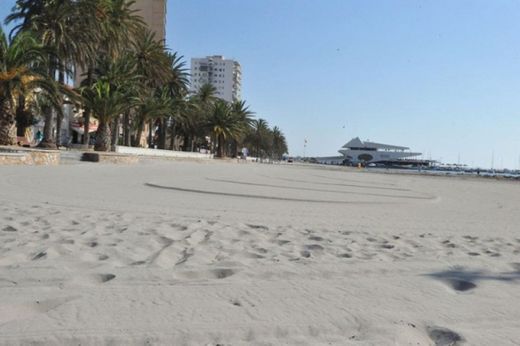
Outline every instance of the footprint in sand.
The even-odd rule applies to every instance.
[[[174,264],[177,265],[184,264],[189,258],[193,256],[194,252],[193,249],[191,249],[185,248],[182,252],[181,258]]]
[[[247,224],[247,226],[253,229],[258,230],[268,230],[268,227],[261,225]]]
[[[255,253],[247,252],[243,255],[245,255],[245,257],[253,259],[262,259],[266,257]]]
[[[452,241],[449,240],[446,240],[442,241],[442,244],[447,248],[455,248],[457,247],[456,244],[450,242]]]
[[[181,231],[185,231],[189,228],[187,226],[174,223],[170,224],[171,227],[176,229],[177,230]]]
[[[96,277],[97,280],[102,283],[105,283],[114,279],[115,279],[116,275],[112,274],[97,274]]]
[[[256,251],[260,252],[258,253],[267,254],[268,252],[268,250],[264,248],[260,247],[256,248],[254,247]]]
[[[47,253],[44,251],[42,251],[38,253],[32,257],[32,259],[33,261],[41,259],[47,256]]]
[[[231,269],[227,269],[226,268],[222,269],[215,269],[210,272],[218,279],[223,279],[231,276],[235,274],[235,271]]]
[[[11,226],[7,226],[3,228],[2,231],[7,232],[17,232],[18,230],[14,227]]]
[[[477,286],[474,282],[458,279],[447,279],[446,281],[454,290],[463,292],[471,290],[477,287]]]
[[[476,236],[475,236],[466,235],[462,237],[472,242],[476,241],[477,239],[478,241],[478,237]]]
[[[484,253],[491,257],[499,257],[502,255],[499,253],[495,252],[491,250],[485,250]]]
[[[456,346],[461,344],[465,340],[459,334],[453,331],[446,328],[436,327],[428,327],[427,329],[428,335],[433,342],[434,342],[436,346]]]
[[[305,258],[310,258],[311,256],[311,252],[306,250],[304,250],[300,252],[300,255]]]
[[[380,248],[389,249],[393,249],[395,246],[391,244],[384,244],[380,246],[382,247]]]
[[[324,250],[324,247],[318,244],[311,244],[310,245],[306,245],[303,247],[307,250],[312,251],[320,251]]]
[[[325,239],[319,236],[311,236],[307,239],[314,241],[322,241]]]

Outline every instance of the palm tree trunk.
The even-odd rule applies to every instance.
[[[184,135],[183,144],[183,151],[189,152],[187,151],[189,151],[189,147],[188,142],[189,144],[191,140],[191,136],[189,135]]]
[[[43,111],[45,120],[43,134],[44,139],[40,142],[39,147],[52,149],[56,149],[56,145],[54,140],[53,139],[53,120],[54,116],[53,111],[50,107],[43,107],[42,110]]]
[[[8,103],[4,101],[0,101],[1,106],[0,109],[0,145],[12,145],[16,143],[16,136],[14,136],[14,130],[16,121],[15,119],[15,115],[9,112],[9,107]]]
[[[144,122],[140,124],[139,125],[136,136],[135,141],[133,146],[136,147],[140,147],[141,141],[142,136],[144,128]]]
[[[128,111],[124,113],[123,120],[123,129],[124,145],[126,146],[130,146],[130,116],[129,111]]]
[[[44,139],[40,142],[39,147],[52,149],[56,149],[56,143],[53,136],[53,127],[54,113],[51,107],[42,107],[42,111],[44,114],[45,119],[44,130]],[[49,60],[50,61],[49,66],[49,76],[54,80],[56,73],[56,64],[55,59],[52,55]]]
[[[232,140],[231,149],[231,155],[232,157],[236,157],[238,153],[238,141],[235,139]]]
[[[61,103],[60,107],[62,108],[60,113],[59,111],[57,114],[56,127],[56,144],[58,148],[61,144],[61,129],[63,118],[63,113],[62,115],[63,107],[63,99],[64,98],[60,97]],[[63,69],[64,68],[60,68],[59,73],[59,83],[64,86],[65,79],[65,75]]]
[[[224,152],[225,154],[224,147],[224,139],[223,135],[218,135],[218,140],[217,157],[221,157],[220,158],[224,157]]]
[[[159,145],[159,149],[166,149],[166,120],[167,119],[164,118],[160,119],[160,130]]]
[[[175,119],[172,120],[171,131],[170,148],[172,151],[175,150],[175,137],[176,133],[175,128]]]
[[[84,145],[88,145],[90,140],[90,135],[89,130],[90,126],[91,110],[87,107],[85,107],[84,116],[84,130],[83,143]],[[92,80],[92,68],[89,67],[87,73],[87,85],[91,86],[90,85]]]
[[[111,132],[112,132],[111,137],[111,151],[116,151],[116,146],[118,145],[119,133],[119,123],[120,117],[118,116],[116,116],[113,121],[112,123],[112,127]]]
[[[100,119],[98,128],[96,136],[96,142],[94,150],[97,151],[103,151],[105,152],[110,150],[111,142],[111,131],[109,122]]]
[[[149,131],[148,146],[149,148],[153,148],[152,144],[153,140],[153,120],[150,120],[149,123]]]
[[[86,107],[85,106],[84,117],[84,132],[82,144],[84,145],[88,145],[90,141],[90,126],[91,112],[90,108]]]
[[[25,133],[29,123],[31,116],[30,112],[26,111],[26,100],[24,95],[20,94],[18,97],[18,104],[17,108],[15,112],[15,116],[16,136],[19,137],[25,136]]]

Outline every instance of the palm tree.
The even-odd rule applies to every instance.
[[[138,33],[144,29],[145,25],[142,18],[137,13],[138,11],[133,8],[135,1],[125,0],[82,0],[93,3],[95,8],[95,18],[91,21],[99,24],[92,27],[95,32],[94,49],[97,54],[87,60],[85,66],[82,67],[87,85],[91,85],[93,81],[92,75],[98,58],[107,58],[115,60],[126,52]],[[89,138],[90,109],[86,108],[84,114],[85,132],[84,130],[83,144],[89,144]]]
[[[166,102],[166,90],[162,90],[165,84],[172,81],[173,71],[171,58],[163,42],[156,39],[155,34],[148,29],[145,29],[138,32],[135,40],[131,48],[136,60],[137,70],[141,78],[140,82],[141,86],[141,96],[139,101],[143,106],[136,108],[137,124],[137,135],[136,144],[138,145],[140,142],[145,123],[149,122],[149,144],[152,145],[153,135],[153,124],[157,122],[160,126],[160,147],[164,147],[165,143],[165,134],[163,121],[165,105],[170,101]],[[157,118],[153,118],[154,114],[159,114]]]
[[[151,133],[154,120],[170,115],[174,106],[172,97],[171,99],[165,89],[159,89],[149,94],[142,94],[135,99],[135,103],[137,106],[136,110],[137,122],[137,133],[135,141],[135,145],[137,146],[141,143],[142,135],[146,123],[149,123]],[[152,139],[149,144],[151,145]]]
[[[17,0],[12,12],[6,19],[7,23],[19,23],[11,30],[11,35],[24,31],[32,31],[37,34],[43,45],[53,49],[56,57],[54,68],[74,68],[74,65],[84,66],[88,60],[97,54],[95,47],[98,22],[96,18],[96,0],[45,0],[41,1],[27,0]]]
[[[70,77],[75,66],[80,65],[95,54],[92,42],[95,42],[94,30],[89,30],[98,22],[94,19],[95,11],[94,2],[87,0],[82,1],[68,0],[45,0],[41,1],[25,0],[18,0],[12,12],[6,19],[6,23],[19,22],[10,33],[14,34],[26,31],[30,31],[36,34],[43,45],[53,52],[48,57],[48,74],[50,78],[57,79],[64,87],[66,75]],[[53,115],[50,109],[46,109],[43,146],[55,148],[56,144],[52,134],[52,123]],[[61,128],[62,112],[58,110],[57,123],[57,141],[59,146]],[[64,97],[60,103],[64,104]]]
[[[138,73],[137,68],[137,63],[134,56],[129,53],[117,57],[117,59],[111,59],[106,56],[102,56],[97,59],[95,67],[91,70],[90,82],[92,84],[100,80],[108,82],[116,87],[129,89],[134,88],[140,83],[141,77]],[[86,79],[82,81],[81,86],[85,87],[89,87],[89,83]]]
[[[202,125],[206,123],[208,118],[213,110],[214,103],[218,100],[216,96],[216,88],[208,83],[201,86],[197,93],[191,97],[189,101],[191,105],[188,109],[185,117],[186,121],[184,124],[184,151],[193,151],[196,140],[207,135],[206,129]]]
[[[167,52],[167,56],[169,64],[170,76],[164,86],[165,89],[172,101],[172,112],[168,118],[162,119],[160,130],[160,135],[159,148],[164,149],[166,148],[167,125],[168,123],[171,131],[170,136],[170,149],[174,151],[174,147],[176,132],[176,127],[186,120],[186,116],[190,103],[187,102],[188,86],[188,74],[182,56],[177,56],[177,53],[173,53]]]
[[[263,119],[253,120],[252,128],[246,138],[246,140],[253,150],[253,155],[257,157],[265,157],[267,152],[269,152],[272,140],[270,130],[267,121]]]
[[[130,44],[139,41],[138,35],[144,30],[146,26],[141,16],[138,15],[138,10],[134,9],[135,0],[90,0],[96,4],[96,19],[100,24],[98,35],[98,54],[106,55],[111,58],[115,59],[128,48]]]
[[[246,101],[235,100],[231,105],[231,111],[234,115],[240,121],[242,129],[242,134],[245,134],[250,129],[253,124],[254,119],[253,118],[254,112],[250,111],[248,106],[246,106]],[[243,141],[243,135],[242,135],[237,138],[233,140],[232,149],[233,155],[236,155],[240,141]]]
[[[216,89],[212,84],[208,83],[202,85],[199,90],[195,96],[199,104],[212,106],[210,105],[217,99],[216,94]]]
[[[177,52],[167,52],[166,56],[168,60],[169,74],[169,79],[166,80],[166,87],[168,88],[169,92],[172,97],[185,97],[188,91],[189,77],[186,67],[185,63],[182,56],[177,56]]]
[[[96,138],[95,151],[109,151],[111,147],[111,136],[110,121],[115,117],[125,112],[131,106],[129,98],[126,94],[106,81],[102,80],[98,80],[93,85],[81,88],[81,93],[84,105],[90,108],[99,122]]]
[[[217,157],[224,157],[226,153],[225,147],[227,139],[235,139],[243,133],[244,129],[242,120],[233,112],[231,106],[225,101],[220,99],[215,102],[212,113],[211,113],[207,123],[213,137],[217,142]]]
[[[189,99],[184,97],[173,98],[173,107],[170,120],[169,118],[171,128],[170,133],[170,150],[178,150],[175,144],[175,140],[177,137],[177,135],[186,137],[192,127],[196,125],[193,124],[193,118],[190,116],[195,113],[197,109],[196,104]]]
[[[285,137],[281,130],[276,126],[271,130],[272,136],[272,158],[277,160],[281,160],[284,154],[288,153],[288,148]]]
[[[107,56],[97,59],[97,64],[95,68],[90,71],[90,76],[81,83],[83,87],[89,86],[93,82],[100,80],[110,83],[114,87],[121,91],[130,99],[134,98],[138,95],[140,88],[140,76],[137,72],[137,64],[134,56],[128,52],[113,60],[109,59]],[[113,146],[117,145],[117,140],[119,136],[119,124],[120,116],[113,117],[112,132],[113,136],[112,138]],[[129,107],[124,114],[124,118],[126,119],[130,113],[131,107]]]
[[[145,29],[138,32],[136,38],[131,47],[132,51],[135,56],[137,63],[137,69],[142,78],[142,84],[153,88],[161,86],[169,81],[172,74],[171,58],[167,53],[164,42],[156,40],[155,34],[148,29]]]
[[[13,132],[16,119],[16,112],[21,105],[25,103],[25,99],[39,92],[42,96],[47,98],[52,104],[57,105],[58,101],[58,89],[54,81],[48,78],[45,68],[45,60],[48,54],[47,50],[39,44],[37,40],[28,32],[21,33],[9,40],[0,26],[0,145],[10,145],[15,143],[16,139]]]

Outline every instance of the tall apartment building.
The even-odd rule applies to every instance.
[[[191,58],[191,91],[195,93],[205,84],[210,84],[214,86],[216,90],[216,96],[229,102],[241,99],[241,66],[237,61],[225,58],[219,55],[216,55],[203,58]]]
[[[139,11],[137,14],[143,17],[144,21],[149,27],[152,31],[156,33],[156,38],[160,40],[164,40],[165,36],[166,16],[167,0],[136,0],[134,7]]]

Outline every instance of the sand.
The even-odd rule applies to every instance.
[[[53,167],[0,167],[0,345],[50,344],[55,345],[358,345],[514,345],[520,342],[520,300],[517,296],[520,282],[520,186],[519,182],[369,173],[349,170],[284,165],[153,161],[125,166],[90,164],[65,165]]]

